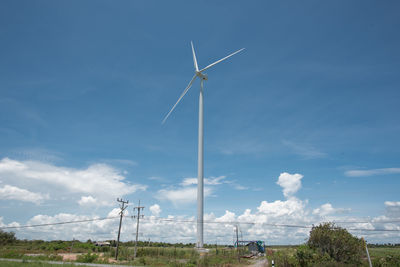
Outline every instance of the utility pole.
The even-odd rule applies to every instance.
[[[137,223],[136,236],[135,246],[134,253],[134,258],[136,258],[137,250],[138,237],[139,231],[139,220],[144,217],[144,215],[140,215],[140,211],[144,209],[145,208],[144,206],[140,206],[140,199],[139,202],[138,206],[133,208],[133,211],[137,210],[137,216],[135,215],[132,217],[137,219]]]
[[[119,243],[121,227],[122,224],[123,212],[128,207],[124,205],[129,203],[129,200],[125,201],[121,199],[117,198],[117,201],[121,203],[120,206],[121,211],[120,212],[120,220],[118,234],[117,242],[116,247],[116,252],[115,257],[116,261],[118,259],[118,255]]]
[[[238,261],[240,262],[239,246],[238,233],[238,225],[236,225],[236,239],[237,249]]]

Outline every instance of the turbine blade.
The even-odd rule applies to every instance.
[[[200,70],[200,72],[201,72],[208,69],[213,66],[217,64],[238,53],[245,49],[246,48],[243,48],[239,50],[219,60],[215,62]]]
[[[194,66],[196,71],[199,71],[196,57],[194,48],[193,43],[191,40],[192,53],[193,55]]]
[[[192,79],[191,80],[188,85],[182,93],[181,95],[175,104],[168,113],[165,117],[162,122],[163,125],[167,119],[172,112],[175,108],[177,105],[185,95],[191,87],[194,81],[197,76],[198,75],[194,75]]]

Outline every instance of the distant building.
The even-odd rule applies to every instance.
[[[103,247],[104,246],[110,246],[110,242],[106,241],[97,241],[96,243],[95,241],[95,246]]]
[[[262,241],[238,241],[239,245],[243,246],[243,245],[248,247],[248,252],[254,255],[255,255],[259,253],[265,253],[265,243]],[[235,241],[235,247],[238,245]]]
[[[264,253],[265,251],[262,241],[251,241],[246,245],[248,248],[249,252],[253,254]]]

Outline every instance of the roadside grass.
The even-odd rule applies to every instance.
[[[384,247],[380,248],[369,248],[369,252],[371,257],[384,257],[389,255],[396,256],[400,256],[400,248],[393,248]]]
[[[0,258],[19,259],[25,260],[23,263],[0,261],[0,266],[59,266],[53,264],[45,263],[40,261],[62,261],[62,256],[58,255],[60,253],[79,252],[84,254],[77,255],[76,261],[71,260],[71,264],[64,260],[64,266],[73,266],[72,262],[91,263],[99,263],[120,264],[140,266],[174,266],[178,267],[182,266],[245,266],[251,263],[251,260],[241,258],[239,263],[236,250],[232,248],[216,247],[210,248],[208,253],[199,254],[197,250],[187,247],[174,246],[164,247],[138,247],[137,253],[137,257],[133,259],[134,249],[132,246],[120,246],[118,261],[114,261],[115,253],[115,248],[105,247],[96,247],[83,243],[79,244],[73,249],[59,242],[52,242],[52,244],[46,244],[39,242],[35,243],[31,242],[27,247],[20,244],[8,245],[0,247]],[[298,253],[302,246],[268,246],[266,249],[266,257],[270,263],[273,259],[276,266],[330,266],[334,267],[345,266],[353,266],[331,261],[327,258],[320,258],[321,265],[301,265],[299,262]],[[400,247],[374,247],[369,249],[372,261],[374,267],[400,267]],[[364,255],[360,266],[368,266],[366,255]],[[241,255],[247,254],[243,249]],[[26,262],[33,259],[33,262]]]
[[[59,264],[53,264],[41,262],[15,262],[1,261],[0,259],[0,265],[3,267],[61,267],[59,266],[68,267],[76,267],[76,265],[66,263],[61,265]],[[85,266],[80,265],[83,267]]]
[[[372,265],[375,267],[400,267],[400,247],[395,247],[391,248],[385,247],[379,247],[377,248],[369,248],[369,252],[371,257]],[[266,252],[269,263],[274,259],[275,266],[302,266],[296,258],[296,254],[299,247],[291,246],[284,247],[282,246],[272,246],[266,248]],[[322,258],[320,264],[317,263],[313,265],[309,264],[305,264],[304,266],[314,266],[339,267],[354,266],[353,264],[349,264],[334,262],[327,259]],[[369,266],[366,253],[363,258],[360,266]]]
[[[247,266],[251,261],[242,258],[239,263],[236,250],[231,248],[210,248],[208,253],[199,253],[196,249],[192,248],[170,247],[139,247],[137,251],[137,258],[133,257],[135,248],[131,247],[120,246],[118,261],[114,261],[115,253],[115,248],[111,249],[106,252],[93,252],[89,248],[85,254],[77,255],[76,261],[70,262],[112,264],[123,264],[141,266],[187,266]],[[62,257],[56,253],[66,253],[62,250],[54,251],[47,251],[35,250],[33,254],[31,250],[26,250],[26,248],[12,246],[14,247],[0,248],[0,258],[19,259],[27,261],[23,263],[1,261],[0,266],[53,266],[40,261],[62,261]],[[67,264],[68,260],[63,262]],[[26,262],[29,260],[34,262]]]

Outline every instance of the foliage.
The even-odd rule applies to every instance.
[[[91,254],[89,251],[88,253],[83,255],[79,255],[77,258],[77,262],[90,263],[91,263],[97,260],[99,256],[96,254]]]
[[[381,267],[400,267],[400,256],[396,255],[387,255],[387,256],[379,258],[374,259],[372,263],[374,265],[372,266]]]
[[[6,258],[19,259],[23,257],[23,253],[19,252],[21,251],[13,250],[1,250],[0,253],[0,257],[2,258]]]
[[[15,243],[17,239],[16,240],[15,233],[13,232],[6,232],[0,229],[0,245],[5,245]]]
[[[33,267],[54,267],[55,265],[50,263],[40,262],[28,262],[30,263],[24,262],[16,262],[0,261],[0,266],[5,267],[28,267],[26,266]],[[66,267],[76,267],[76,265],[70,264],[64,264],[61,266]]]
[[[313,227],[310,233],[310,236],[307,244],[309,248],[314,249],[320,256],[326,254],[333,259],[338,262],[348,263],[353,264],[360,264],[364,252],[363,245],[363,241],[351,235],[346,229],[336,226],[332,223],[324,223],[317,226]]]

